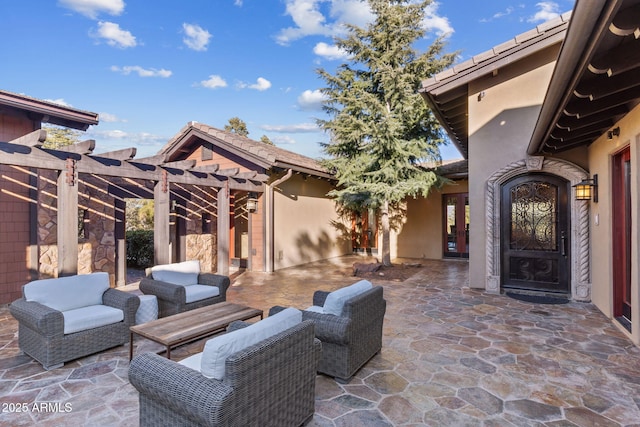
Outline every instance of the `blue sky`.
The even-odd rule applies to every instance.
[[[222,128],[233,117],[239,117],[247,123],[250,137],[257,140],[265,134],[280,147],[315,158],[322,156],[319,142],[329,138],[315,127],[315,118],[324,118],[317,89],[323,85],[315,72],[320,67],[332,72],[344,59],[333,45],[333,37],[340,34],[341,24],[346,22],[363,26],[372,18],[365,3],[358,0],[119,0],[79,0],[19,1],[1,0],[0,21],[4,36],[0,38],[0,89],[60,103],[100,114],[100,124],[90,129],[82,139],[96,139],[96,153],[136,146],[138,158],[153,155],[191,120]],[[460,51],[461,62],[573,8],[573,0],[539,1],[519,0],[441,0],[428,7],[426,23],[428,44],[439,34],[447,34],[447,51]],[[442,148],[443,158],[458,158],[460,154],[451,146]]]

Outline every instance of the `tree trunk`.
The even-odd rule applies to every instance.
[[[381,247],[382,256],[381,263],[385,266],[391,266],[390,243],[390,232],[389,209],[389,205],[387,201],[385,201],[382,208],[381,213],[382,237],[382,249]]]

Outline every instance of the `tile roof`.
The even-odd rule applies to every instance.
[[[189,122],[181,131],[168,141],[158,154],[172,154],[179,150],[188,140],[187,136],[193,134],[214,144],[233,151],[250,160],[269,168],[292,169],[299,172],[330,178],[332,174],[322,167],[318,161],[306,156],[292,152],[287,150],[226,131],[199,122]]]

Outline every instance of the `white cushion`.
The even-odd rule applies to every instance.
[[[104,293],[110,286],[108,273],[104,272],[98,272],[89,274],[38,280],[27,283],[24,287],[24,296],[27,301],[35,301],[59,311],[65,311],[83,307],[103,304],[102,298]]]
[[[346,301],[357,295],[367,291],[372,288],[372,283],[366,280],[362,280],[351,285],[332,292],[328,295],[323,306],[324,313],[329,314],[333,314],[337,316],[341,316],[343,307]]]
[[[64,319],[64,334],[68,334],[76,332],[95,328],[119,322],[124,319],[124,314],[122,310],[112,307],[104,305],[95,305],[64,311],[62,312]]]
[[[201,366],[202,352],[195,354],[184,359],[178,362],[178,363],[200,372],[201,368]]]
[[[187,286],[197,284],[200,271],[199,260],[191,260],[178,263],[159,265],[152,267],[151,271],[153,279],[170,283]]]
[[[214,297],[220,295],[220,291],[218,287],[214,286],[205,285],[197,284],[186,286],[185,285],[186,303],[190,303],[195,301],[199,301],[203,299]]]
[[[311,306],[304,310],[307,311],[320,313],[324,313],[324,311],[323,307],[319,306]]]
[[[296,325],[302,321],[302,312],[294,308],[287,308],[278,313],[244,328],[240,329],[234,331],[207,341],[204,348],[201,361],[201,372],[204,376],[221,380],[224,376],[226,359],[231,355],[246,348]]]

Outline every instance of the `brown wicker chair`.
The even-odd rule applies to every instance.
[[[224,379],[220,380],[205,377],[198,371],[152,353],[147,353],[137,356],[131,363],[129,370],[129,382],[139,391],[139,426],[296,426],[304,423],[314,416],[316,369],[322,345],[314,336],[314,326],[312,322],[303,322],[233,354],[226,359]],[[230,325],[229,332],[248,324],[238,321]]]
[[[164,317],[180,313],[186,311],[226,301],[226,293],[230,283],[230,277],[211,273],[198,273],[198,284],[201,285],[217,287],[219,291],[218,295],[186,303],[187,297],[185,287],[181,285],[159,280],[154,280],[152,273],[152,269],[148,268],[145,272],[147,277],[142,278],[139,284],[139,289],[142,293],[156,296],[158,303],[158,317]]]
[[[334,377],[338,382],[345,383],[367,362],[381,350],[383,321],[386,310],[386,302],[383,298],[383,287],[376,286],[365,292],[346,300],[340,316],[303,310],[303,320],[312,320],[315,324],[315,335],[322,343],[322,354],[318,368],[318,372]],[[313,298],[313,306],[322,307],[329,293],[324,291],[315,291]],[[274,314],[284,308],[275,306],[271,309],[269,315]]]

